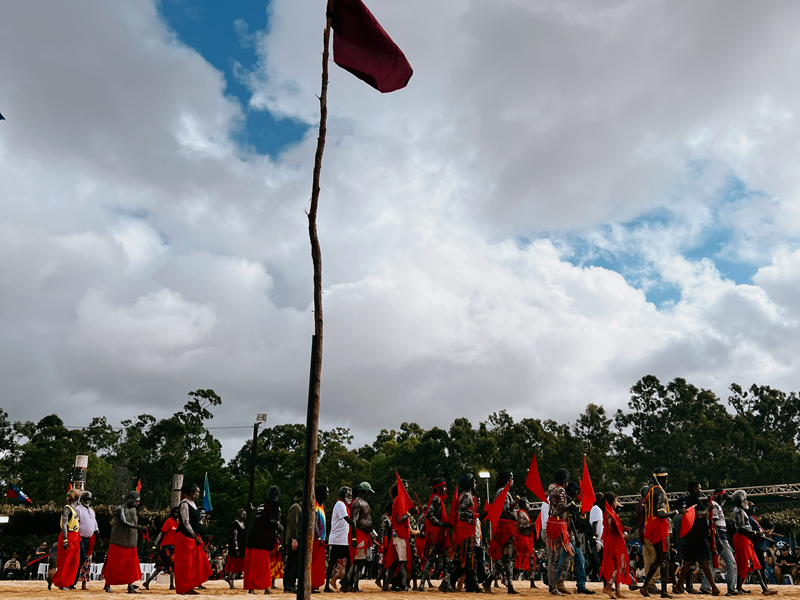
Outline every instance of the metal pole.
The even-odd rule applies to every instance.
[[[252,445],[250,472],[248,503],[247,511],[249,516],[253,506],[254,496],[254,487],[255,469],[257,453],[257,441],[258,429],[261,423],[257,422],[254,425]]]
[[[313,537],[313,520],[309,524],[309,519],[314,517],[313,511],[314,493],[313,487],[314,479],[310,477],[311,461],[312,432],[311,421],[313,415],[314,401],[314,387],[316,375],[317,341],[316,336],[312,336],[312,345],[309,388],[307,410],[305,450],[303,486],[302,491],[303,498],[302,502],[301,533],[299,540],[298,559],[297,600],[303,600],[306,583],[308,583],[310,596],[310,572]],[[311,527],[311,536],[307,535]]]

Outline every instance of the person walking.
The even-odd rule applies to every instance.
[[[184,496],[179,505],[179,522],[175,537],[175,553],[174,558],[176,594],[197,594],[195,588],[206,582],[210,577],[212,573],[209,561],[202,542],[199,536],[200,528],[200,513],[195,504],[200,495],[200,487],[195,483],[184,486],[182,491]]]
[[[58,540],[57,569],[52,579],[52,583],[62,591],[74,586],[80,564],[80,523],[77,508],[81,494],[80,490],[74,489],[67,492],[66,503],[61,514],[61,532]]]
[[[139,531],[146,531],[147,527],[138,525],[138,515],[136,508],[140,502],[140,496],[138,492],[133,491],[126,495],[124,504],[118,506],[112,523],[109,547],[104,566],[104,574],[105,582],[104,591],[111,592],[111,585],[127,585],[127,593],[137,593],[132,584],[142,578],[137,550]]]

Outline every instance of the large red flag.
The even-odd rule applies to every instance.
[[[398,473],[396,471],[398,493],[397,497],[398,505],[397,515],[403,515],[410,511],[413,506],[413,502],[410,497]]]
[[[459,507],[459,498],[458,485],[456,484],[455,488],[455,492],[452,500],[450,509],[450,513],[448,517],[449,522],[455,527],[458,521]],[[444,509],[444,503],[443,505],[443,511]]]
[[[486,517],[492,524],[493,528],[496,528],[502,512],[511,483],[511,481],[509,481],[501,492],[492,503]]]
[[[583,474],[580,483],[581,494],[583,498],[582,505],[582,513],[590,512],[595,500],[595,495],[589,473],[585,455],[584,454]]]
[[[534,454],[529,469],[525,484],[528,489],[538,497],[543,502],[547,502],[547,498],[540,477],[536,458],[536,454]]]
[[[682,517],[681,522],[680,537],[684,537],[692,528],[695,520],[695,506],[692,506],[687,509],[686,513]]]
[[[328,7],[334,32],[333,49],[335,63],[364,81],[382,93],[391,92],[405,87],[413,74],[412,68],[401,50],[393,41],[361,0],[329,0]]]

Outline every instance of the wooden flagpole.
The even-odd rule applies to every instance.
[[[313,266],[315,338],[313,345],[312,370],[309,386],[306,456],[305,466],[306,474],[304,485],[306,503],[304,507],[304,544],[302,544],[301,569],[302,585],[298,586],[298,599],[310,600],[312,592],[311,581],[311,568],[315,522],[315,496],[314,492],[316,464],[318,453],[318,429],[320,406],[320,396],[323,338],[322,284],[322,261],[316,223],[320,190],[320,177],[326,134],[329,47],[331,24],[331,17],[328,11],[323,39],[321,90],[319,98],[320,106],[320,124],[314,165],[310,208],[307,213]]]

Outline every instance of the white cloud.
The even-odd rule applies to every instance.
[[[376,429],[411,420],[444,427],[459,415],[477,419],[501,407],[523,416],[574,419],[589,400],[621,407],[633,382],[650,372],[666,380],[679,375],[723,394],[730,381],[794,388],[797,318],[791,299],[797,286],[798,91],[793,75],[800,52],[795,4],[624,2],[591,5],[581,2],[413,2],[373,5],[372,9],[411,59],[415,74],[408,89],[384,97],[334,66],[331,73],[329,138],[323,168],[319,222],[324,264],[325,310],[323,425],[348,424],[367,442]],[[38,418],[50,410],[64,414],[72,401],[113,418],[173,412],[192,389],[212,387],[226,400],[219,425],[246,424],[255,411],[293,422],[304,419],[311,332],[311,268],[305,217],[316,131],[275,159],[245,154],[232,140],[243,111],[224,94],[225,80],[197,52],[181,44],[158,17],[155,2],[101,4],[46,2],[48,18],[28,2],[11,5],[0,23],[0,77],[4,83],[0,129],[0,369],[11,418]],[[323,19],[308,0],[273,0],[269,33],[255,34],[262,65],[251,77],[253,105],[314,123]],[[592,251],[641,256],[641,281],[671,283],[682,293],[679,302],[659,310],[618,272],[566,262],[568,233],[590,243]],[[721,275],[711,256],[702,261],[686,257],[717,225],[731,232],[722,254],[761,267],[752,284],[739,285]],[[732,177],[758,192],[728,203],[721,192]],[[619,223],[654,211],[670,216],[632,226]]]

